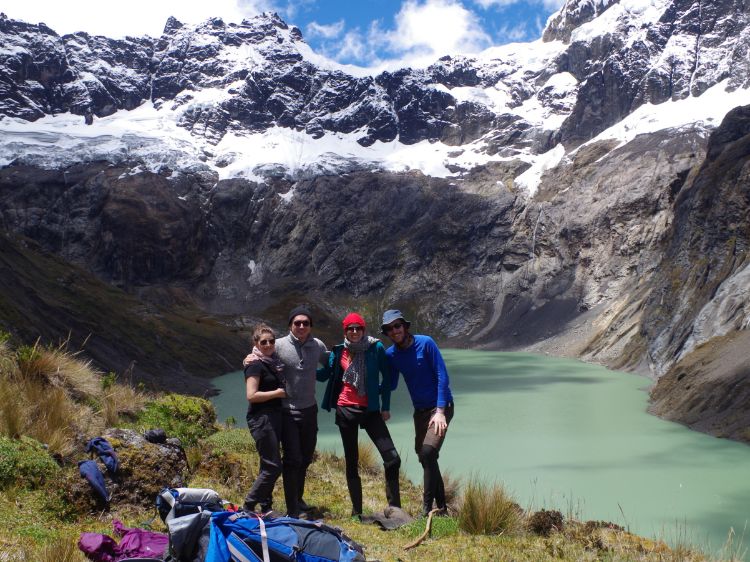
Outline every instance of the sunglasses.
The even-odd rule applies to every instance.
[[[360,326],[347,326],[346,329],[347,332],[353,332],[364,331],[364,327]]]
[[[398,322],[391,325],[387,326],[386,325],[385,332],[387,333],[391,332],[391,331],[400,329],[406,325],[402,322]]]
[[[298,320],[293,322],[294,326],[297,327],[309,327],[310,325],[310,321],[308,320]]]
[[[274,345],[275,343],[275,339],[271,338],[273,339],[265,339],[259,340],[259,342],[258,343],[263,346],[270,345]]]

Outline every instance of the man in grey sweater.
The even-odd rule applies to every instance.
[[[285,389],[287,397],[282,400],[282,446],[283,450],[282,471],[287,510],[289,516],[298,517],[309,508],[303,499],[304,488],[307,469],[312,461],[317,441],[317,405],[315,397],[316,375],[317,365],[327,363],[328,352],[324,342],[311,336],[312,318],[310,311],[304,306],[298,306],[290,312],[288,322],[291,333],[276,341],[276,352],[284,364]]]

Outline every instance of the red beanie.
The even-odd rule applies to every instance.
[[[357,324],[366,329],[366,324],[364,318],[360,315],[356,313],[350,313],[342,320],[342,325],[345,330],[349,325]]]

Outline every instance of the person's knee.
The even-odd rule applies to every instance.
[[[418,454],[419,462],[424,465],[431,464],[437,462],[439,455],[439,451],[434,447],[430,445],[423,445],[421,449]]]
[[[282,462],[280,458],[277,458],[272,460],[268,460],[262,464],[262,468],[267,471],[274,476],[278,476],[282,471]]]
[[[383,454],[383,463],[386,480],[397,479],[399,476],[399,472],[401,464],[401,460],[400,457],[395,449],[391,449]]]
[[[393,470],[395,469],[396,471],[400,468],[401,464],[401,460],[396,448],[385,451],[383,454],[383,464],[386,471]]]

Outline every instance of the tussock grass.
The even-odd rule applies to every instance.
[[[57,538],[40,547],[34,548],[27,547],[23,549],[23,555],[22,560],[33,560],[36,562],[84,562],[88,560],[85,556],[78,548],[76,541],[70,538]]]
[[[16,377],[18,374],[18,366],[14,352],[9,343],[7,334],[0,332],[0,378],[7,378]]]
[[[46,387],[37,380],[13,381],[3,377],[0,381],[0,433],[9,437],[17,437],[24,434],[48,445],[51,453],[65,456],[71,452],[76,426],[80,418],[76,407],[69,399],[63,389]]]
[[[12,438],[27,435],[48,446],[50,453],[65,458],[74,452],[76,435],[100,432],[104,427],[117,425],[123,412],[133,417],[145,405],[146,395],[126,385],[110,384],[105,391],[102,373],[92,367],[91,363],[68,351],[63,344],[57,347],[42,347],[38,342],[32,346],[20,346],[13,351],[7,339],[0,337],[0,434]]]
[[[21,378],[25,380],[37,380],[48,386],[55,388],[63,388],[74,400],[83,400],[87,398],[99,399],[102,393],[101,384],[102,373],[93,367],[90,361],[80,359],[73,353],[67,351],[65,342],[56,348],[52,347],[41,347],[38,342],[33,346],[22,346],[18,348],[16,355]]]
[[[451,512],[459,510],[462,502],[461,491],[463,485],[460,477],[456,477],[450,470],[443,470],[442,475],[446,499],[446,503]]]
[[[106,389],[102,399],[101,413],[105,427],[112,427],[117,425],[123,417],[129,419],[135,419],[137,415],[145,406],[149,398],[145,393],[129,385],[117,384],[113,384]]]
[[[725,543],[720,552],[720,557],[728,562],[742,562],[747,559],[748,549],[745,545],[745,540],[744,540],[748,530],[746,525],[739,537],[737,535],[733,527],[729,532]]]
[[[23,434],[25,427],[24,421],[25,419],[23,404],[19,399],[19,390],[18,385],[11,382],[8,377],[0,376],[0,434],[10,437],[16,438]]]
[[[518,505],[499,483],[489,484],[481,482],[477,476],[472,476],[467,483],[464,490],[462,503],[458,516],[459,528],[465,532],[474,535],[517,534],[522,528],[522,512]]]
[[[382,461],[377,451],[369,441],[359,441],[358,446],[358,466],[360,471],[372,475],[377,475],[382,473]]]

